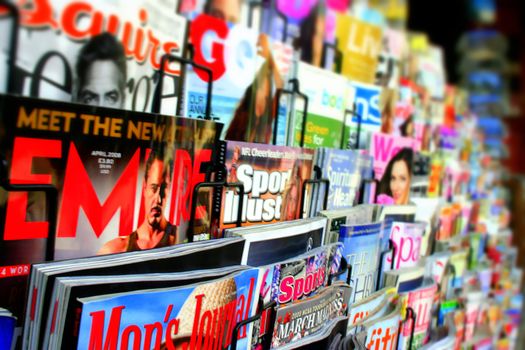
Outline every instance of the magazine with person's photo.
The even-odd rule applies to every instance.
[[[260,299],[264,307],[274,301],[277,305],[284,305],[309,298],[323,290],[328,285],[332,282],[333,276],[339,272],[341,267],[342,253],[342,244],[337,243],[319,247],[293,258],[263,267],[261,269],[261,278]],[[261,343],[263,337],[268,331],[268,318],[272,312],[263,312],[260,323],[259,331],[254,333],[253,344]]]
[[[302,198],[302,188],[304,181],[310,179],[313,167],[314,151],[307,149],[230,141],[227,141],[225,152],[223,159],[228,172],[226,180],[230,183],[241,182],[244,186],[245,194],[243,200],[242,216],[241,220],[242,226],[265,224],[293,220],[303,217],[300,206],[301,200],[308,202],[310,197]],[[222,210],[220,222],[221,229],[235,227],[240,200],[240,196],[237,188],[227,188],[222,195]]]
[[[349,303],[354,303],[362,299],[367,297],[375,291],[378,268],[381,231],[382,223],[379,222],[356,225],[342,225],[340,229],[340,236],[339,241],[343,243],[345,248],[343,252],[345,258],[352,267],[350,279],[350,284],[352,287],[352,294]],[[348,277],[343,274],[343,278]]]
[[[397,29],[387,27],[383,29],[383,45],[382,50],[378,58],[378,63],[375,78],[375,84],[392,89],[399,87],[399,80],[401,73],[401,62],[405,59],[408,52],[408,45],[405,32]]]
[[[373,133],[370,142],[370,153],[374,159],[374,173],[375,177],[379,182],[379,187],[377,193],[377,202],[381,204],[409,204],[414,154],[419,146],[416,140],[411,138],[395,137],[391,135],[380,133]]]
[[[225,125],[222,135],[224,139],[237,141],[271,143],[273,135],[274,111],[277,100],[276,90],[284,88],[286,77],[282,75],[290,61],[291,54],[284,46],[275,58],[272,52],[275,47],[267,35],[239,24],[229,23],[214,15],[201,14],[192,21],[190,32],[190,39],[195,49],[193,60],[198,64],[209,68],[212,74],[213,92],[211,100],[211,119],[219,121]],[[209,76],[206,72],[197,68],[188,67],[186,74],[184,94],[183,115],[194,118],[206,118],[206,108]],[[283,59],[282,55],[287,53],[288,59]]]
[[[309,297],[315,294],[329,283],[331,276],[339,272],[341,264],[342,253],[343,247],[341,243],[336,243],[316,248],[311,250],[297,257],[273,264],[262,268],[261,297],[265,306],[274,300],[279,305],[290,303]]]
[[[173,288],[216,279],[226,275],[249,267],[238,265],[230,267],[216,269],[194,270],[187,272],[120,275],[100,276],[84,276],[60,277],[55,280],[52,300],[56,300],[53,308],[53,312],[48,314],[43,348],[68,349],[73,348],[77,340],[77,334],[76,312],[82,308],[77,299],[103,295],[127,292],[144,289]]]
[[[176,349],[198,348],[213,349],[219,345],[223,348],[227,348],[231,345],[234,327],[240,322],[254,316],[258,300],[257,295],[259,284],[259,269],[248,269],[212,281],[180,287],[151,290],[138,290],[129,292],[81,298],[82,310],[80,314],[77,349],[100,348],[111,341],[119,348],[127,348],[131,345],[135,348]],[[240,329],[237,340],[237,349],[250,349],[249,337],[251,325]]]
[[[11,182],[19,184],[37,184],[54,186],[58,192],[56,239],[54,258],[61,259],[155,248],[184,242],[191,211],[192,189],[198,183],[205,180],[206,166],[213,161],[215,147],[222,125],[209,121],[155,115],[154,121],[149,113],[123,112],[117,110],[50,101],[3,96],[0,100],[3,106],[1,125],[12,132],[3,142],[1,153],[8,162]],[[23,192],[9,194],[5,206],[7,215],[3,229],[5,241],[46,238],[56,233],[47,231],[48,223],[26,222],[26,204],[16,199],[33,196]],[[31,207],[37,217],[43,216],[38,210],[44,210],[43,203],[38,203]],[[39,175],[33,176],[29,170],[32,166]],[[13,254],[14,250],[7,249],[2,255]]]
[[[347,79],[340,75],[312,65],[303,62],[299,62],[296,68],[297,72],[296,75],[300,82],[300,91],[308,97],[308,107],[307,114],[305,117],[302,110],[295,110],[300,115],[296,119],[294,142],[295,147],[301,145],[302,130],[304,127],[304,146],[311,148],[325,147],[338,148],[341,146],[341,139],[343,131],[345,112],[348,101],[346,92],[347,86]]]
[[[346,76],[350,79],[364,83],[373,84],[378,65],[378,59],[382,50],[383,40],[382,28],[366,22],[350,15],[341,13],[337,15],[336,29],[337,45],[343,56],[342,69],[342,74]]]
[[[225,239],[178,245],[159,249],[107,255],[69,260],[65,260],[33,265],[28,288],[27,300],[31,301],[30,307],[26,308],[24,331],[24,348],[39,348],[44,338],[44,327],[49,311],[56,302],[52,299],[54,286],[56,278],[72,276],[103,276],[148,273],[169,273],[202,269],[232,266],[240,264],[245,243],[242,239]]]
[[[319,67],[333,68],[334,54],[330,51],[323,53],[324,44],[334,45],[335,41],[336,13],[345,12],[348,8],[349,3],[331,1],[327,2],[323,1],[292,3],[285,0],[277,0],[269,2],[263,2],[258,16],[254,14],[255,18],[260,21],[259,28],[262,32],[267,33],[272,39],[292,45],[299,54],[300,61]]]
[[[211,122],[157,115],[153,121],[150,114],[74,104],[6,95],[0,98],[3,110],[0,120],[0,129],[11,131],[1,141],[0,153],[8,166],[9,182],[20,185],[40,185],[49,187],[48,198],[41,192],[9,192],[0,202],[3,214],[0,250],[0,265],[6,276],[0,280],[0,293],[15,296],[2,298],[2,307],[7,307],[18,316],[22,313],[24,290],[30,264],[52,259],[61,259],[163,247],[184,242],[190,216],[192,187],[205,179],[206,164],[214,160],[213,149],[222,125]],[[52,222],[56,223],[55,232],[48,232]],[[203,216],[197,224],[209,219]],[[18,299],[10,306],[3,304]],[[47,207],[46,199],[53,207]]]
[[[276,311],[275,322],[271,344],[271,349],[281,348],[285,345],[303,341],[308,337],[312,337],[322,330],[327,323],[339,317],[347,315],[351,304],[347,302],[351,292],[351,287],[345,284],[334,284],[326,288],[318,294],[302,301],[278,307]]]
[[[176,0],[171,0],[153,3],[141,0],[108,2],[99,0],[89,1],[46,0],[34,2],[30,7],[23,1],[14,1],[20,13],[20,23],[14,75],[16,90],[10,92],[26,96],[138,111],[150,111],[163,55],[169,54],[181,57],[185,49],[187,20],[176,13]],[[180,66],[174,63],[164,67],[164,74],[162,113],[175,116],[180,72]],[[2,42],[9,42],[10,31],[2,32]],[[10,21],[6,15],[1,21]]]
[[[248,1],[243,0],[233,1],[207,0],[178,0],[178,5],[177,12],[190,20],[193,20],[201,14],[209,15],[215,17],[233,24],[237,24],[241,23],[246,24],[247,21]]]
[[[324,218],[318,218],[300,219],[287,222],[282,222],[266,225],[261,225],[237,228],[233,228],[225,230],[225,237],[243,237],[245,240],[242,263],[251,266],[263,266],[290,259],[307,252],[324,244],[327,220]]]

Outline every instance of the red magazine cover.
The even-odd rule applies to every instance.
[[[7,131],[1,139],[0,156],[7,166],[2,182],[12,185],[43,185],[56,188],[57,208],[48,208],[41,192],[1,192],[0,205],[2,238],[0,242],[0,307],[16,308],[16,316],[22,311],[25,285],[30,264],[53,258],[61,259],[140,250],[168,246],[185,241],[190,216],[193,186],[205,180],[206,167],[212,160],[214,147],[222,126],[211,121],[172,117],[27,98],[2,95],[0,99],[1,106],[0,129]],[[50,232],[52,218],[56,220],[56,232]],[[50,209],[56,209],[56,217],[48,218]]]

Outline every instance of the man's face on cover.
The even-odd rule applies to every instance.
[[[149,169],[143,193],[144,193],[145,213],[146,219],[151,227],[156,227],[161,223],[167,198],[168,190],[170,183],[170,171],[169,166],[165,166],[163,161],[155,159]]]
[[[114,108],[122,108],[124,103],[124,93],[121,88],[124,78],[116,63],[110,60],[97,60],[90,65],[86,72],[84,86],[80,87],[78,102],[90,105]]]

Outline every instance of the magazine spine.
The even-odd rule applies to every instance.
[[[212,206],[211,210],[211,214],[212,222],[220,223],[222,219],[221,214],[223,192],[222,188],[217,187],[213,192]],[[217,140],[216,144],[218,146],[215,151],[216,153],[214,156],[215,164],[226,167],[226,159],[227,141]],[[216,176],[217,176],[216,181],[225,181],[228,175],[227,171],[229,170],[225,168],[227,173],[218,172]],[[218,236],[222,237],[223,232],[218,232]],[[219,226],[217,223],[217,230],[219,230]],[[212,232],[216,232],[213,229]]]

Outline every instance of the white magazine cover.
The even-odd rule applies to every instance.
[[[230,229],[225,230],[225,237],[242,237],[246,240],[241,264],[246,264],[252,266],[263,266],[294,257],[309,251],[322,245],[324,241],[327,219],[323,218],[314,218],[310,219],[302,219],[259,226],[252,226]]]
[[[92,0],[88,1],[46,0],[33,1],[32,7],[27,5],[25,0],[14,1],[20,10],[20,24],[16,65],[16,93],[27,96],[139,111],[150,111],[153,95],[158,79],[156,72],[160,69],[161,58],[165,53],[181,57],[185,47],[187,21],[181,16],[176,14],[176,0],[169,0],[152,2],[143,0]],[[165,68],[164,95],[175,94],[180,68],[179,64],[172,64]],[[176,97],[165,98],[162,111],[167,114],[175,114]],[[2,42],[9,41],[9,32],[2,31]],[[9,17],[1,17],[0,22],[9,21]]]
[[[395,270],[406,267],[412,267],[417,265],[420,259],[421,245],[423,235],[426,224],[421,222],[411,223],[393,221],[390,237],[393,243],[394,249],[394,268]],[[392,257],[389,256],[385,259],[388,264],[392,264]]]

